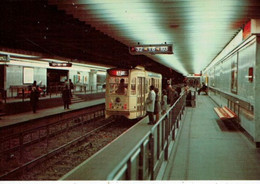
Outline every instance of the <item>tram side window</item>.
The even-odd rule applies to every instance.
[[[155,87],[158,88],[159,88],[159,84],[158,79],[153,80],[155,81]]]
[[[145,93],[146,95],[149,91],[149,88],[148,81],[146,78],[145,85]]]
[[[125,95],[127,94],[128,78],[121,78],[115,77],[111,77],[109,81],[109,93],[112,94],[116,94]]]
[[[133,78],[131,82],[131,95],[136,95],[136,78]]]

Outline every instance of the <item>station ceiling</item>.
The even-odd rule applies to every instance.
[[[45,52],[46,54],[67,57],[77,60],[86,60],[95,61],[110,65],[131,65],[136,65],[141,62],[142,64],[154,70],[173,73],[168,67],[184,75],[198,73],[206,67],[229,42],[243,27],[250,19],[255,19],[260,18],[260,0],[122,0],[26,0],[4,0],[0,8],[1,15],[0,30],[0,46],[5,46],[14,48]],[[173,44],[173,50],[174,54],[168,55],[168,54],[140,56],[133,56],[129,54],[128,47],[138,43],[143,44]]]

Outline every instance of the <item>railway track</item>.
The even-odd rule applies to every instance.
[[[117,137],[123,132],[133,125],[132,123],[126,123],[122,126],[121,122],[116,122],[112,119],[106,119],[102,118],[98,121],[93,121],[86,123],[81,123],[83,126],[75,126],[69,130],[59,131],[53,134],[52,138],[48,140],[48,145],[46,148],[46,140],[39,141],[35,144],[30,143],[24,150],[22,163],[20,162],[14,157],[9,159],[9,166],[15,165],[16,162],[17,167],[5,168],[6,172],[1,175],[1,180],[57,180],[62,176],[106,145]]]
[[[0,128],[0,180],[14,180],[19,178],[23,178],[23,175],[37,166],[41,165],[41,163],[45,163],[56,155],[88,139],[96,132],[106,127],[110,126],[108,121],[104,119],[104,104],[90,107],[78,111],[68,112],[64,114],[56,116],[46,117],[43,119],[38,119],[33,121],[21,123],[6,127]],[[94,144],[92,140],[91,144],[85,143],[90,146]],[[32,177],[36,180],[37,180],[37,177]],[[26,178],[32,178],[31,177],[24,177]]]

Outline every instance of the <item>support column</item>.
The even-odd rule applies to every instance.
[[[89,73],[89,90],[91,91],[95,91],[97,88],[97,71],[92,69],[91,69]]]

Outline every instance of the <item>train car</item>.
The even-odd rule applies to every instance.
[[[148,96],[149,90],[149,86],[152,85],[159,89],[159,95],[161,95],[162,82],[162,78],[161,74],[156,73],[144,70],[144,67],[138,66],[132,69],[122,68],[114,68],[107,70],[106,87],[106,118],[111,116],[118,117],[124,116],[128,119],[134,119],[142,117],[146,115],[145,105],[145,101]]]
[[[260,62],[259,48],[260,44],[260,36],[256,35],[251,36],[239,44],[230,52],[226,52],[215,64],[203,71],[204,75],[209,77],[208,78],[209,96],[220,106],[225,106],[229,107],[232,111],[236,113],[238,117],[238,122],[241,127],[247,132],[254,141],[259,148],[260,146],[260,102],[259,104],[260,95],[259,91],[260,87],[260,78],[258,74],[260,73],[259,60]]]

